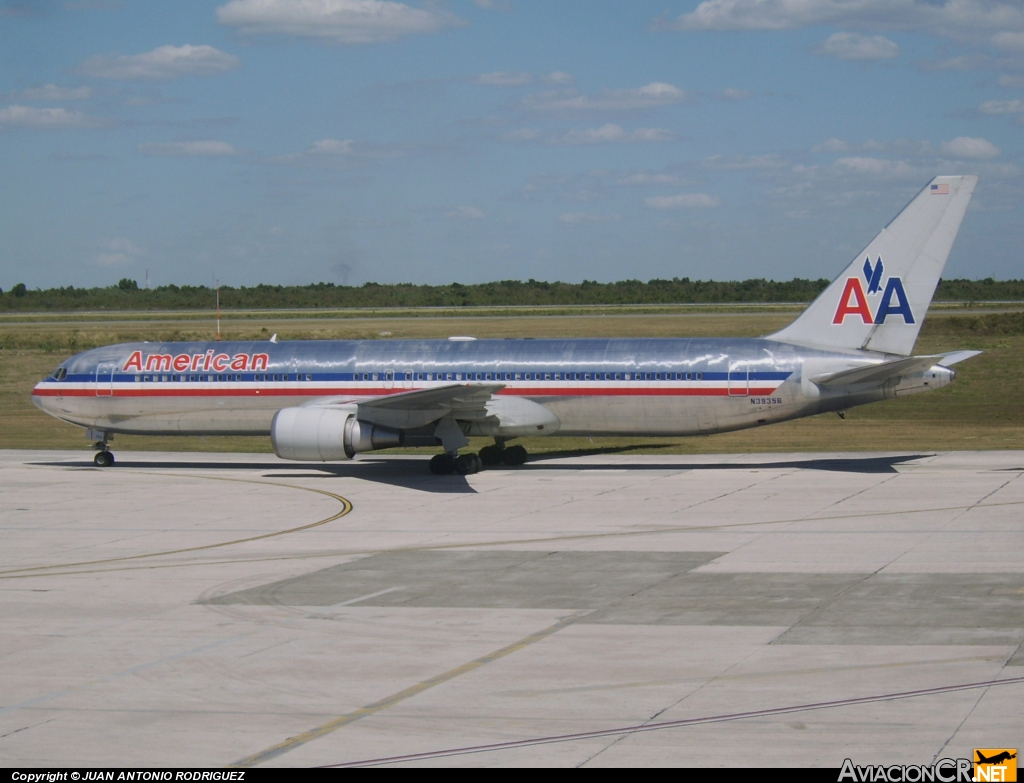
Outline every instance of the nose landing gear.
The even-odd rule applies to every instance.
[[[112,467],[115,463],[115,458],[112,452],[107,447],[108,442],[113,439],[113,435],[106,432],[90,430],[86,434],[87,438],[95,441],[94,448],[98,449],[94,457],[94,464],[99,468]]]

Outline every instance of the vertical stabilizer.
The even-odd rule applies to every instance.
[[[974,176],[939,176],[932,180],[792,324],[770,337],[777,340],[832,349],[861,349],[906,355],[911,353],[978,178]]]

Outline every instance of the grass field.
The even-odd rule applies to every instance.
[[[634,453],[703,453],[765,451],[922,451],[960,449],[1024,449],[1024,310],[1010,312],[997,313],[964,310],[932,312],[924,325],[915,353],[930,353],[967,348],[986,352],[957,366],[958,380],[946,389],[849,410],[844,421],[832,413],[744,432],[692,438],[575,438],[525,439],[521,442],[534,453],[628,450]],[[696,311],[638,312],[627,310],[555,315],[524,310],[510,316],[478,314],[459,318],[437,315],[327,318],[295,312],[224,321],[225,339],[266,339],[275,332],[282,339],[329,339],[443,338],[454,334],[486,337],[633,337],[756,336],[778,330],[794,317],[798,308],[719,308]],[[82,431],[39,412],[30,402],[31,387],[67,356],[90,347],[127,341],[210,339],[210,323],[162,313],[153,317],[128,313],[113,320],[55,315],[0,320],[0,448],[91,449]],[[149,450],[270,452],[269,438],[221,438],[117,436],[114,451]]]

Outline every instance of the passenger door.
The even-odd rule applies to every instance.
[[[749,396],[749,365],[745,362],[739,362],[730,365],[728,377],[728,396]]]
[[[114,374],[118,366],[116,363],[101,363],[97,366],[96,373],[95,393],[97,397],[104,396],[113,396],[114,390]]]

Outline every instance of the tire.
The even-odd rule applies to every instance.
[[[478,472],[482,466],[479,456],[474,453],[460,455],[455,461],[455,471],[461,475],[470,475]]]
[[[433,457],[430,461],[430,471],[436,475],[447,475],[453,473],[456,467],[456,460],[448,454],[441,454]]]
[[[499,465],[503,463],[503,452],[504,450],[495,445],[491,445],[481,449],[479,453],[479,458],[484,466],[488,466]]]
[[[505,464],[509,466],[518,466],[523,464],[527,461],[528,453],[524,447],[520,445],[516,445],[505,449],[503,455]]]
[[[98,451],[94,458],[94,464],[98,467],[104,468],[112,466],[115,462],[114,455],[108,451]]]

